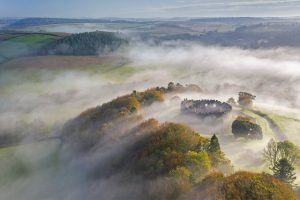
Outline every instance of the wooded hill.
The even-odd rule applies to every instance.
[[[41,48],[38,54],[43,55],[97,55],[111,52],[116,50],[123,45],[128,43],[128,41],[122,38],[120,34],[108,32],[95,31],[97,32],[89,32],[70,35],[52,42],[46,45]]]

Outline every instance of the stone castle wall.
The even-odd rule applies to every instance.
[[[193,100],[183,99],[185,100],[181,102],[181,111],[184,113],[191,114],[195,114],[198,116],[202,117],[206,117],[211,116],[220,117],[232,111],[232,106],[227,103],[222,102],[217,100],[211,100],[207,99],[203,100]]]

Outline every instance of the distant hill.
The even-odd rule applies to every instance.
[[[20,28],[28,26],[37,26],[42,25],[57,24],[61,24],[80,23],[113,23],[111,22],[118,23],[129,23],[127,22],[135,23],[139,23],[135,21],[134,21],[119,19],[79,19],[61,18],[25,18],[23,19],[12,21],[11,22],[8,26],[10,28]]]
[[[129,42],[116,33],[96,31],[97,32],[90,32],[75,34],[59,39],[47,44],[41,48],[38,54],[41,55],[96,55],[111,52],[117,49],[123,45]]]

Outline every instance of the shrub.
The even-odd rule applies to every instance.
[[[262,131],[261,127],[257,124],[253,123],[248,120],[241,119],[237,118],[232,124],[232,133],[233,133],[235,137],[242,137],[252,139],[261,139],[263,138]]]

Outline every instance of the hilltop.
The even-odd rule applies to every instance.
[[[96,164],[88,174],[94,180],[105,177],[113,177],[117,174],[121,175],[121,183],[125,175],[126,182],[137,181],[134,177],[140,177],[138,181],[143,192],[143,199],[188,199],[203,198],[231,200],[246,199],[250,196],[254,199],[289,199],[294,200],[296,196],[291,187],[272,176],[266,173],[234,172],[231,162],[225,155],[220,146],[216,134],[209,138],[183,124],[170,122],[160,123],[155,118],[144,119],[140,111],[154,103],[162,103],[167,95],[174,92],[174,88],[157,87],[140,92],[134,91],[130,94],[119,97],[98,107],[89,109],[67,123],[64,128],[63,135],[63,143],[66,148],[76,152],[76,158],[100,154],[99,161],[94,157]],[[149,189],[151,184],[157,185],[161,184],[169,186]]]

